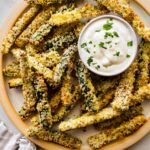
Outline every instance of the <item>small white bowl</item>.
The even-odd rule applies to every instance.
[[[130,67],[130,66],[134,60],[137,54],[138,48],[138,42],[137,37],[135,32],[129,23],[122,18],[118,16],[114,15],[104,15],[97,17],[93,19],[88,23],[87,24],[83,29],[80,34],[78,42],[78,49],[79,55],[81,59],[84,64],[88,69],[96,74],[103,76],[114,76],[119,74],[123,72]],[[86,61],[81,54],[82,49],[81,46],[81,39],[84,33],[87,29],[90,26],[95,22],[101,19],[107,19],[107,18],[109,19],[110,18],[118,20],[124,24],[129,30],[130,32],[135,46],[134,53],[132,53],[132,57],[127,65],[124,65],[122,68],[108,73],[109,72],[105,72],[97,70],[96,70],[89,66]]]

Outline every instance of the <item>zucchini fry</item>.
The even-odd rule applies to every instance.
[[[80,87],[82,91],[82,93],[85,98],[84,107],[83,105],[83,110],[90,112],[97,112],[100,108],[99,99],[97,98],[95,94],[96,94],[96,92],[91,80],[90,76],[89,78],[89,73],[87,69],[81,61],[82,60],[79,60],[76,65],[76,72],[80,85]]]
[[[19,48],[13,48],[11,51],[11,52],[13,56],[17,61],[18,63],[20,60],[21,55],[24,55],[25,51]]]
[[[96,17],[96,16],[104,14],[108,12],[106,9],[104,9],[100,10],[100,9],[96,7],[91,5],[92,4],[87,4],[85,5],[80,8],[78,8],[74,10],[70,11],[66,11],[63,13],[57,13],[52,15],[50,20],[50,24],[52,25],[59,26],[64,25],[77,23],[78,22],[83,18],[91,19],[92,17]]]
[[[80,98],[80,94],[78,86],[76,86],[74,92],[72,93],[72,97],[70,99],[70,103],[68,103],[65,107],[64,105],[60,106],[60,107],[57,111],[55,115],[53,117],[53,123],[55,123],[61,120],[67,115],[68,115],[75,106],[77,102],[78,102]]]
[[[12,88],[16,88],[23,85],[23,80],[20,78],[16,78],[14,79],[10,79],[8,82],[9,87]]]
[[[35,58],[36,57],[30,56],[28,54],[28,61],[30,68],[34,68],[36,71],[38,73],[42,75],[43,75],[43,77],[47,80],[50,85],[53,85],[53,71],[46,67],[42,64],[38,62]]]
[[[46,23],[46,22],[50,17],[53,12],[54,12],[55,8],[53,7],[49,7],[47,8],[42,10],[35,18],[32,22],[21,34],[17,39],[15,43],[17,46],[22,48],[23,47],[29,42],[29,40],[31,37],[39,27],[45,23]]]
[[[126,110],[129,109],[129,106],[127,105],[129,98],[132,94],[134,88],[135,76],[137,70],[138,64],[137,65],[137,60],[135,60],[130,67],[124,74],[123,72],[122,79],[120,81],[115,93],[115,96],[113,101],[112,104],[111,104],[114,109],[122,110]]]
[[[148,42],[143,42],[145,43],[141,43],[139,53],[140,53],[139,56],[138,61],[139,59],[139,68],[137,77],[136,81],[136,85],[135,86],[137,87],[135,87],[137,91],[140,87],[147,85],[145,84],[148,84],[149,80],[149,71],[150,59],[150,55],[149,57],[150,53],[149,51],[150,49],[150,43]]]
[[[137,106],[131,107],[131,109],[125,112],[119,116],[114,119],[109,120],[99,123],[95,125],[96,129],[100,131],[110,128],[114,127],[114,128],[118,127],[121,123],[125,122],[139,115],[143,115],[142,110],[143,112],[143,109],[141,105]]]
[[[29,68],[27,61],[26,54],[22,54],[24,55],[21,55],[20,60],[20,67],[21,77],[23,81],[23,86],[22,86],[24,101],[24,103],[19,112],[20,117],[24,120],[28,118],[36,109],[36,105],[37,101],[36,93],[33,85],[33,78],[34,76],[32,72]]]
[[[61,59],[60,61],[56,66],[54,74],[54,81],[56,84],[60,84],[60,83],[62,79],[62,77],[67,67],[71,61],[71,60],[75,55],[75,54],[77,51],[77,47],[76,43],[67,48],[63,54]]]
[[[69,46],[71,44],[75,41],[76,41],[76,37],[73,32],[67,32],[63,34],[61,34],[54,36],[55,37],[49,40],[44,43],[44,47],[47,51],[48,49],[51,50],[56,50],[54,51],[62,49]]]
[[[29,128],[28,132],[28,136],[31,137],[36,137],[42,140],[49,142],[53,142],[66,147],[73,149],[79,149],[81,145],[82,141],[77,138],[70,135],[70,134],[58,132],[59,131],[52,131],[43,129],[41,124],[39,122],[37,118],[36,117],[32,119],[32,123],[33,125]]]
[[[109,107],[107,108],[105,108],[101,110],[101,111],[96,114],[87,115],[83,115],[74,119],[69,119],[68,121],[64,121],[60,123],[58,128],[59,128],[60,131],[65,131],[73,129],[85,127],[90,125],[105,121],[106,120],[108,120],[116,117],[122,114],[121,113],[121,112],[118,111],[113,109],[114,108]]]
[[[150,84],[148,84],[144,86],[139,88],[139,90],[138,90],[133,94],[135,95],[131,95],[128,99],[128,103],[126,103],[127,106],[125,107],[132,106],[133,106],[139,103],[141,103],[146,99],[150,100]]]
[[[17,62],[14,62],[10,64],[3,69],[3,74],[7,77],[13,78],[14,77],[20,77],[20,67]]]
[[[103,146],[107,144],[109,144],[109,143],[122,138],[128,136],[136,131],[142,126],[144,125],[147,120],[146,119],[144,116],[140,115],[140,116],[135,117],[132,119],[126,122],[121,124],[120,126],[116,128],[112,128],[105,130],[98,134],[90,137],[88,138],[88,142],[91,147],[97,149],[97,148],[101,148]]]
[[[27,1],[29,4],[33,4],[47,6],[53,4],[60,4],[68,2],[70,0],[24,0]]]
[[[52,121],[51,108],[48,101],[48,89],[46,84],[42,76],[37,76],[35,80],[34,81],[34,85],[36,92],[38,101],[37,103],[37,107],[36,107],[40,117],[39,116],[39,120],[43,126],[43,128],[48,129],[52,126]]]
[[[0,51],[4,54],[7,54],[15,42],[16,39],[19,34],[21,34],[21,33],[32,20],[37,14],[39,12],[40,8],[39,6],[32,6],[34,7],[30,7],[27,12],[22,15],[15,24],[9,32],[7,36],[4,39],[0,47]]]
[[[45,24],[41,25],[37,31],[31,36],[30,41],[31,43],[35,45],[39,45],[44,39],[44,37],[46,37],[51,31],[54,26],[52,24],[51,26],[50,20],[50,18]],[[60,7],[57,12],[62,12],[66,11],[66,9],[67,5]],[[73,9],[72,5],[71,7],[67,8],[68,12],[69,11]]]
[[[121,15],[130,23],[131,23],[131,24],[139,36],[140,36],[147,41],[150,41],[150,28],[146,28],[143,21],[141,19],[132,9],[127,2],[128,1],[122,0],[97,0],[97,1],[100,5],[104,5],[108,10],[112,11]]]
[[[60,90],[54,94],[51,98],[50,101],[50,105],[52,113],[53,114],[57,111],[57,107],[58,108],[61,101],[61,91]]]

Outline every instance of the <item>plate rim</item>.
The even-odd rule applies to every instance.
[[[67,148],[51,142],[47,142],[43,141],[33,138],[29,138],[26,133],[26,129],[27,130],[29,126],[23,121],[21,119],[16,111],[13,106],[8,96],[6,87],[5,86],[5,82],[2,70],[3,64],[3,56],[4,55],[0,54],[0,103],[2,106],[2,107],[9,118],[16,128],[25,136],[34,143],[39,146],[47,150],[50,148],[57,150],[68,150],[68,148]],[[150,118],[148,118],[148,121],[137,131],[133,134],[125,138],[112,143],[101,148],[101,150],[119,150],[127,148],[131,146],[140,140],[150,132]],[[6,35],[9,30],[13,25],[17,19],[24,11],[28,6],[26,2],[23,1],[19,2],[12,8],[11,13],[11,14],[15,14],[10,18],[10,14],[8,17],[4,22],[1,27],[1,29],[5,29],[6,30],[2,30],[1,33],[0,42],[2,42],[3,37]],[[150,15],[150,11],[138,0],[134,0],[141,8],[145,10],[146,13]],[[91,148],[83,147],[82,146],[82,150],[91,150]]]

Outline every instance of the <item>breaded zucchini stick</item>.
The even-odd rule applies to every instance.
[[[51,31],[54,26],[52,24],[51,26],[50,20],[50,18],[46,23],[40,26],[38,30],[34,33],[30,39],[30,42],[35,45],[39,45],[44,39],[44,37],[48,35]],[[60,7],[57,12],[62,12],[66,11],[66,10],[67,5]],[[69,11],[73,9],[73,7],[71,7],[67,8],[68,10]]]
[[[111,128],[114,127],[114,128],[117,127],[122,123],[128,121],[128,120],[133,118],[139,115],[140,115],[144,114],[142,113],[143,109],[141,105],[137,105],[139,106],[135,106],[131,107],[131,109],[125,112],[119,116],[113,119],[102,122],[95,125],[96,129],[102,131],[105,129]]]
[[[112,11],[121,15],[130,23],[131,23],[131,24],[139,36],[140,36],[147,41],[150,41],[150,28],[146,28],[143,21],[141,19],[132,9],[127,2],[128,1],[122,0],[97,0],[97,1],[100,5],[104,5],[108,10]]]
[[[67,32],[64,34],[60,34],[55,36],[51,39],[45,42],[44,45],[44,47],[47,51],[48,49],[51,50],[59,50],[69,46],[71,44],[75,41],[76,41],[76,37],[74,33],[72,32]]]
[[[137,65],[137,60],[135,60],[130,67],[124,74],[123,72],[122,78],[119,83],[119,85],[118,85],[116,90],[114,99],[112,103],[113,104],[111,104],[114,109],[123,110],[129,109],[129,106],[127,105],[129,98],[132,94],[134,88],[135,76],[137,70],[138,64]]]
[[[18,63],[16,62],[12,62],[12,63],[8,65],[3,69],[3,74],[7,77],[11,77],[9,78],[16,77],[20,77],[20,67]]]
[[[52,131],[43,129],[41,124],[39,122],[37,118],[35,118],[32,120],[32,124],[34,124],[29,128],[28,132],[28,136],[32,137],[36,137],[42,140],[49,142],[53,142],[66,147],[73,149],[79,149],[81,145],[82,141],[75,137],[74,137],[71,135],[66,133],[62,133],[57,131]]]
[[[50,85],[53,83],[53,71],[50,69],[46,67],[42,64],[37,61],[35,57],[31,56],[28,55],[28,61],[30,68],[34,68],[36,71],[38,73],[42,75],[43,75],[43,77],[47,80]]]
[[[45,52],[39,54],[35,54],[34,56],[37,61],[42,64],[46,67],[50,67],[49,68],[56,66],[56,64],[58,64],[59,63],[61,58],[58,52],[56,51],[49,51],[51,52],[47,52],[43,53]]]
[[[114,108],[109,107],[107,108],[102,109],[100,112],[96,113],[98,114],[84,115],[80,116],[74,119],[70,119],[66,121],[64,121],[60,123],[58,128],[59,128],[60,131],[65,131],[73,129],[85,127],[90,125],[105,121],[106,120],[108,120],[116,117],[122,114],[121,113],[121,112],[118,111],[113,109]]]
[[[20,60],[21,55],[23,55],[25,51],[19,48],[13,48],[11,51],[12,54],[15,59],[19,62]]]
[[[146,121],[147,121],[145,117],[141,115],[141,116],[134,117],[134,118],[126,122],[121,124],[120,126],[116,128],[112,128],[105,130],[100,133],[95,135],[88,138],[88,142],[91,147],[97,149],[97,148],[101,148],[103,146],[107,144],[109,144],[109,143],[122,138],[128,136],[136,131],[142,126],[144,125]]]
[[[108,12],[106,9],[104,9],[100,10],[100,9],[90,4],[86,4],[80,8],[78,8],[74,10],[70,11],[66,11],[63,13],[57,13],[52,15],[50,20],[50,24],[52,25],[59,26],[68,24],[72,24],[78,22],[83,18],[91,19],[92,17],[96,17],[96,16],[104,14]]]
[[[13,45],[14,44],[17,37],[17,35],[18,37],[20,33],[21,35],[21,33],[32,20],[36,15],[39,12],[40,8],[39,6],[32,6],[34,7],[30,7],[18,20],[12,28],[4,39],[0,47],[0,51],[4,54],[7,54],[8,53],[10,49]]]
[[[33,86],[33,79],[34,75],[30,69],[29,68],[26,56],[26,54],[22,54],[20,58],[20,67],[21,77],[23,81],[23,86],[22,86],[24,101],[24,103],[19,112],[21,118],[23,119],[27,119],[36,109],[37,98],[35,90]]]
[[[68,103],[65,107],[64,105],[60,106],[60,107],[57,111],[53,117],[53,122],[55,123],[61,120],[67,115],[69,114],[79,100],[80,98],[80,92],[78,86],[76,86],[74,92],[72,93],[72,97],[70,99],[70,103]]]
[[[78,61],[76,65],[76,72],[80,85],[80,87],[82,91],[83,96],[85,97],[85,101],[84,103],[83,110],[90,112],[97,112],[100,108],[99,100],[96,96],[96,92],[91,80],[90,75],[89,77],[89,73],[87,69],[81,61],[82,60],[78,60]]]
[[[60,4],[68,2],[70,0],[24,0],[26,1],[30,4],[33,4],[46,6],[52,4]]]
[[[23,80],[20,78],[16,78],[14,79],[10,79],[8,82],[9,87],[12,88],[16,88],[23,85]]]
[[[36,92],[38,101],[37,103],[37,107],[36,107],[40,117],[39,116],[39,120],[43,126],[43,128],[48,129],[52,126],[52,121],[51,108],[49,104],[48,97],[48,89],[43,77],[41,76],[36,76],[36,79],[34,81],[34,85]]]
[[[147,83],[148,85],[149,79],[149,73],[150,57],[150,42],[143,42],[145,43],[141,43],[139,53],[140,53],[139,56],[138,61],[139,59],[139,68],[137,77],[136,82],[135,88],[138,89],[141,87],[146,85]]]
[[[46,22],[50,17],[53,12],[54,12],[55,8],[53,7],[49,7],[47,8],[42,10],[35,18],[32,22],[21,34],[17,39],[15,43],[17,46],[22,48],[23,47],[29,42],[29,40],[31,37],[39,27],[45,23],[46,23]]]
[[[57,92],[51,97],[50,101],[49,105],[50,103],[51,110],[53,114],[57,111],[57,107],[58,108],[61,101],[61,91],[60,90]]]
[[[127,109],[129,106],[137,105],[135,104],[141,103],[145,100],[147,99],[150,100],[150,84],[146,84],[148,85],[139,88],[139,90],[138,90],[133,94],[135,95],[131,95],[128,99],[128,103],[125,104],[127,105],[125,105]]]
[[[60,84],[62,79],[62,77],[67,67],[71,61],[71,60],[75,55],[75,54],[77,51],[77,47],[76,43],[72,45],[66,49],[62,56],[60,61],[56,66],[54,74],[54,81],[56,84]]]

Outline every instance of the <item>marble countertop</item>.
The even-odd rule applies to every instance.
[[[14,5],[14,3],[16,3],[20,0],[0,0],[0,25],[2,24],[10,13],[11,9]],[[129,150],[150,150],[150,134],[147,135],[147,136],[140,141],[131,147],[127,149]],[[18,133],[19,132],[14,126],[6,115],[1,106],[0,107],[0,120],[4,121],[4,122],[8,127],[11,130],[15,133]],[[150,0],[139,0],[149,9],[150,9]]]

